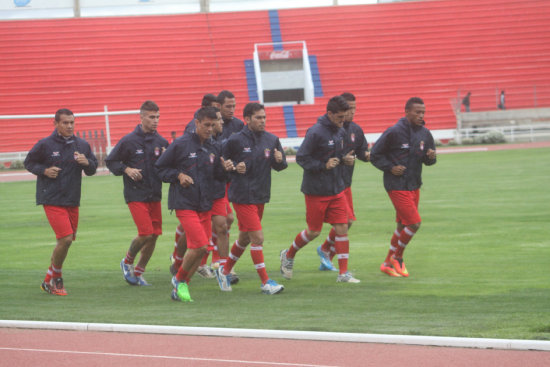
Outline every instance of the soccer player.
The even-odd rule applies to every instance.
[[[243,129],[244,125],[243,121],[235,117],[236,103],[235,97],[231,91],[223,90],[218,94],[217,99],[224,122],[224,130],[222,135],[224,139],[228,139],[232,135],[239,132]]]
[[[377,141],[371,150],[371,161],[373,165],[384,172],[383,177],[384,186],[395,208],[397,227],[390,241],[390,247],[385,260],[381,265],[380,270],[390,276],[397,277],[402,276],[408,278],[409,274],[403,260],[403,254],[406,247],[420,227],[421,219],[418,210],[419,199],[420,195],[422,164],[431,165],[436,164],[436,154],[434,140],[430,132],[424,125],[425,105],[422,99],[414,96],[405,103],[405,117],[401,118],[396,124],[388,128]]]
[[[25,168],[37,176],[36,189],[36,203],[43,206],[46,216],[56,236],[56,244],[51,257],[51,264],[41,285],[42,290],[53,295],[63,296],[67,295],[62,276],[62,267],[71,244],[75,240],[78,224],[81,193],[82,170],[88,176],[95,174],[97,167],[97,160],[88,143],[84,140],[74,135],[75,120],[74,113],[64,107],[55,113],[54,123],[55,129],[51,135],[38,141],[29,152],[24,162]]]
[[[344,152],[350,155],[353,163],[349,165],[345,164],[342,168],[345,187],[344,192],[348,207],[348,230],[356,220],[354,210],[351,186],[354,169],[354,164],[355,158],[359,159],[365,162],[369,162],[370,153],[368,150],[368,144],[363,131],[361,127],[353,121],[356,110],[356,99],[353,94],[346,92],[341,95],[347,102],[350,107],[346,115],[343,126],[345,134],[344,147]],[[323,244],[317,248],[317,252],[320,257],[321,262],[319,270],[323,271],[327,270],[338,271],[333,265],[332,260],[336,253],[334,245],[336,234],[334,228],[331,228],[329,235]]]
[[[109,170],[116,176],[123,176],[124,197],[137,228],[138,234],[132,241],[126,254],[120,263],[124,279],[131,285],[147,286],[151,285],[142,277],[146,267],[154,251],[158,237],[162,232],[162,212],[161,208],[162,182],[154,170],[155,163],[168,146],[168,141],[157,132],[160,114],[158,105],[152,101],[145,101],[140,108],[140,122],[133,131],[121,139],[106,158],[106,164]],[[141,257],[134,268],[134,260],[139,252]]]
[[[257,272],[261,280],[261,292],[270,295],[280,293],[285,288],[268,277],[264,262],[263,247],[264,237],[261,224],[265,204],[270,201],[271,183],[271,169],[279,171],[287,168],[288,164],[278,137],[265,131],[266,117],[264,106],[258,103],[248,103],[243,110],[243,115],[247,125],[238,133],[231,136],[228,140],[223,150],[224,158],[236,163],[236,170],[232,173],[228,196],[237,215],[239,230],[239,236],[233,245],[226,266],[221,266],[215,271],[221,288],[227,288],[228,277],[233,267],[242,255],[249,244],[251,257]]]
[[[217,102],[217,98],[218,97],[213,94],[209,93],[204,95],[202,100],[201,102],[201,106],[195,113],[193,117],[189,123],[187,125],[184,130],[184,134],[186,132],[193,132],[195,129],[195,121],[197,117],[198,112],[201,108],[210,106],[215,107],[219,109],[220,107],[219,103]]]
[[[312,240],[319,236],[324,222],[328,222],[333,226],[335,233],[334,245],[338,260],[339,269],[338,282],[360,283],[348,270],[349,245],[348,234],[348,205],[344,191],[345,187],[343,169],[343,164],[353,164],[353,156],[350,152],[345,155],[344,146],[345,138],[343,124],[350,106],[342,96],[336,96],[329,100],[326,109],[326,114],[320,117],[315,125],[308,130],[296,156],[296,161],[303,169],[303,179],[301,189],[305,196],[307,228],[299,233],[290,247],[281,251],[280,255],[281,265],[280,269],[285,279],[292,279],[294,259],[297,252]]]
[[[212,261],[221,264],[225,264],[228,256],[229,246],[228,222],[227,217],[230,209],[226,190],[226,180],[216,180],[213,182],[214,188],[213,194],[212,219],[212,243],[214,248],[207,247],[209,251],[205,254],[196,272],[204,278],[211,278],[215,276],[210,267],[206,265],[209,252],[212,252]],[[176,274],[179,267],[182,263],[186,248],[186,237],[182,227],[179,224],[176,234],[176,244],[172,258],[173,263],[170,268],[172,275]],[[213,128],[212,142],[220,153],[224,142],[222,138],[223,124],[223,120],[218,109],[216,109],[217,120]],[[221,289],[225,291],[230,289]]]
[[[183,257],[183,261],[172,281],[174,288],[171,295],[172,299],[187,302],[192,302],[188,286],[191,279],[207,249],[211,232],[211,212],[214,191],[213,184],[215,177],[222,179],[225,175],[224,171],[233,169],[232,161],[224,161],[219,152],[212,142],[211,138],[217,118],[216,109],[212,107],[206,107],[200,109],[197,116],[195,132],[186,134],[176,140],[156,162],[155,167],[162,180],[170,183],[168,208],[175,211],[186,235],[187,249]]]

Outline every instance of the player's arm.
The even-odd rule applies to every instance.
[[[391,139],[391,135],[389,130],[386,130],[380,137],[376,142],[372,148],[370,156],[370,160],[373,165],[379,169],[383,171],[391,171],[395,165],[392,161],[388,159],[388,147],[390,143]]]
[[[426,152],[425,156],[423,158],[423,163],[426,165],[432,165],[436,163],[437,157],[436,159],[437,154],[436,153],[435,142],[430,132],[428,132],[428,138],[426,144],[427,149]]]
[[[286,156],[282,147],[279,139],[277,137],[275,149],[274,148],[272,157],[271,161],[272,165],[271,163],[272,168],[276,170],[276,171],[280,171],[285,169],[289,166],[286,160]]]
[[[296,157],[296,161],[304,170],[317,171],[321,171],[326,169],[326,165],[327,161],[323,161],[315,157],[314,153],[317,147],[318,147],[316,135],[308,131],[297,153]]]
[[[169,145],[165,152],[163,153],[155,163],[154,168],[157,175],[163,182],[172,183],[180,183],[179,176],[181,172],[178,168],[176,160],[178,153],[178,145],[173,143]]]
[[[42,144],[39,142],[30,150],[26,157],[24,161],[24,167],[30,172],[38,176],[45,175],[45,171],[50,167],[47,163],[47,159],[44,158],[42,151]]]
[[[123,151],[124,144],[123,140],[120,140],[111,151],[108,155],[105,161],[107,167],[114,175],[119,176],[125,173],[126,168],[128,167],[124,162],[127,160]]]
[[[94,175],[95,174],[97,170],[98,162],[96,157],[88,143],[87,145],[86,143],[85,151],[82,155],[82,156],[77,159],[78,163],[82,165],[84,173],[88,176]]]

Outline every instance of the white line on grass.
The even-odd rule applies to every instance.
[[[222,359],[187,357],[176,356],[154,355],[132,354],[120,353],[98,352],[75,351],[67,350],[36,349],[24,348],[16,348],[0,347],[0,350],[4,350],[28,352],[50,353],[71,354],[93,355],[104,356],[139,358],[164,359],[183,360],[200,361],[204,361],[220,363],[252,364],[262,365],[277,366],[313,367],[339,367],[337,366],[303,364],[261,361],[238,360]]]
[[[70,330],[108,332],[120,332],[154,334],[236,337],[251,338],[308,340],[342,342],[376,343],[414,345],[492,349],[525,350],[535,350],[550,351],[550,341],[503,339],[473,338],[424,336],[350,333],[317,332],[305,331],[271,330],[251,329],[223,328],[189,327],[152,325],[124,324],[80,323],[13,320],[0,320],[0,327],[13,328]]]

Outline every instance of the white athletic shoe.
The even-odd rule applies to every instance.
[[[336,281],[339,282],[356,283],[360,283],[360,280],[353,277],[351,273],[348,270],[348,272],[338,275],[338,276]]]
[[[293,269],[294,259],[288,259],[286,255],[289,249],[285,249],[281,251],[280,256],[281,265],[280,269],[281,273],[285,279],[291,279],[293,275]]]
[[[261,285],[261,289],[263,294],[271,295],[279,293],[283,291],[284,290],[284,286],[277,283],[273,280],[269,279],[265,284]]]
[[[202,278],[211,279],[215,277],[215,275],[211,268],[207,265],[203,265],[198,267],[197,272]]]

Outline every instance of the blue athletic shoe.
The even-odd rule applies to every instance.
[[[321,271],[337,271],[337,270],[333,265],[330,259],[330,254],[325,253],[322,249],[322,245],[321,245],[317,248],[317,252],[320,258],[321,263],[319,269]]]
[[[120,264],[123,274],[123,278],[131,285],[138,285],[138,281],[139,282],[137,278],[134,274],[133,265],[129,264],[126,264],[123,258]]]
[[[270,295],[276,294],[281,292],[284,290],[284,286],[277,283],[274,280],[270,279],[264,284],[262,285],[261,286],[262,293]]]
[[[143,277],[142,275],[135,278],[138,280],[136,285],[141,286],[151,286],[151,284],[146,281]]]
[[[230,275],[225,275],[223,274],[223,270],[224,266],[222,265],[220,266],[214,270],[216,278],[218,282],[219,286],[222,291],[232,291],[232,289],[230,281]]]

